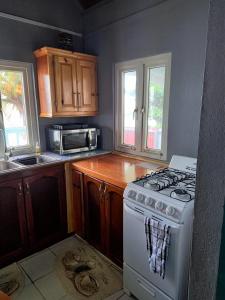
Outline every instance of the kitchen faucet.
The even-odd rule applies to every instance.
[[[8,161],[10,158],[11,156],[12,158],[13,154],[12,152],[14,148],[12,147],[11,147],[7,149],[6,147],[4,155],[4,160]]]

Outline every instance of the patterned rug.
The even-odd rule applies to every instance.
[[[80,240],[76,247],[77,248],[67,249],[62,256],[57,257],[56,272],[62,284],[67,292],[77,300],[83,300],[87,299],[94,300],[102,300],[118,291],[122,289],[122,273],[112,265],[102,256],[90,246]]]

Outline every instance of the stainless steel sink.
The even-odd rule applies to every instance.
[[[0,161],[0,172],[1,172],[13,169],[20,168],[22,167],[18,164],[13,162],[12,162],[1,160]]]
[[[14,162],[16,162],[23,165],[35,165],[39,164],[46,163],[54,162],[56,160],[48,156],[44,155],[40,155],[38,156],[29,156],[21,158],[15,160]]]

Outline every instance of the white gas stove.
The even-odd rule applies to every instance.
[[[161,300],[178,299],[183,300],[187,299],[187,292],[192,233],[193,211],[195,195],[196,159],[179,156],[173,156],[168,168],[145,176],[136,180],[128,185],[124,192],[124,288],[141,300]],[[169,250],[168,260],[166,264],[166,275],[164,279],[160,278],[158,274],[150,272],[148,261],[149,254],[146,248],[146,241],[144,221],[146,217],[152,218],[158,220],[163,224],[170,226],[171,230],[171,240]]]
[[[147,175],[129,184],[125,190],[124,194],[124,198],[129,200],[133,203],[139,205],[145,209],[149,209],[176,222],[183,222],[182,214],[188,202],[190,202],[195,199],[195,191],[196,163],[197,163],[196,159],[178,156],[174,155],[170,163],[169,168]]]

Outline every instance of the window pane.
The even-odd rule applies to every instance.
[[[135,145],[135,118],[134,113],[136,106],[136,71],[129,71],[123,73],[123,105],[123,130],[122,143],[126,145]]]
[[[165,73],[165,66],[161,66],[163,67],[149,68],[148,73],[149,82],[148,83],[148,97],[147,101],[148,101],[147,124],[147,139],[146,144],[148,149],[161,150],[162,138],[163,112],[164,93]]]
[[[7,147],[13,147],[24,146],[29,144],[28,136],[27,123],[26,113],[25,100],[23,80],[23,73],[19,71],[0,70],[0,88],[2,104],[6,141]]]

